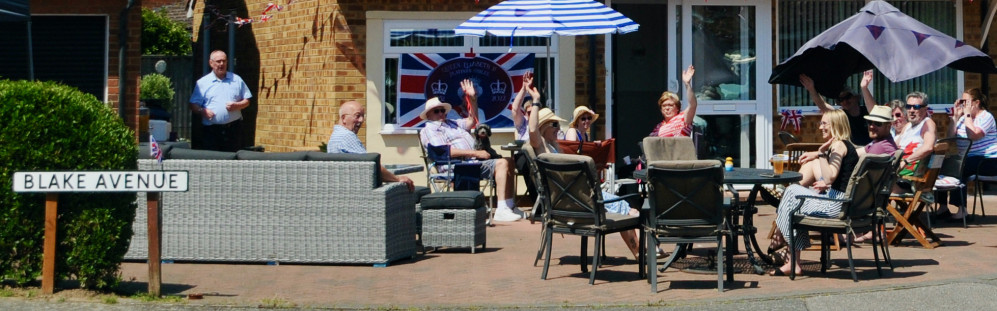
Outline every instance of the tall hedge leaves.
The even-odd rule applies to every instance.
[[[44,195],[12,193],[13,173],[19,171],[136,170],[137,149],[133,134],[107,105],[75,88],[51,82],[37,82],[0,80],[0,189],[0,279],[12,280],[22,285],[34,280],[40,275],[43,251],[44,219]],[[135,193],[64,193],[59,195],[57,279],[76,278],[84,288],[108,288],[116,285],[119,265],[128,247],[132,233],[131,226],[135,213]]]

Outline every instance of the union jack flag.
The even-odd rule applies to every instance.
[[[150,156],[151,156],[157,159],[157,163],[161,164],[163,160],[163,152],[162,150],[155,139],[154,135],[150,134],[149,142],[150,148]]]
[[[523,75],[533,70],[535,56],[531,53],[417,53],[401,55],[398,77],[398,97],[396,105],[396,122],[399,127],[408,128],[422,127],[424,122],[419,116],[427,99],[433,97],[440,97],[442,102],[451,103],[453,110],[447,118],[462,118],[468,115],[465,106],[460,81],[464,79],[471,79],[476,87],[479,120],[493,128],[512,127],[511,110],[511,103],[522,84]]]
[[[802,109],[781,109],[782,121],[780,130],[785,130],[788,125],[792,125],[795,132],[799,133],[800,131],[802,115]]]

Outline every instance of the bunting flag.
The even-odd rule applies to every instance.
[[[780,130],[786,130],[788,125],[792,125],[795,132],[799,134],[801,127],[802,113],[801,109],[781,109],[782,121]]]
[[[149,141],[150,151],[150,156],[155,158],[160,165],[163,160],[163,151],[159,146],[153,134],[150,133]]]
[[[782,114],[782,124],[779,128],[780,131],[785,131],[787,126],[792,125],[793,127],[793,131],[800,134],[800,126],[803,121],[803,109],[784,109],[779,113]]]
[[[235,17],[235,20],[231,22],[240,28],[244,25],[255,23],[259,23],[266,22],[273,18],[274,14],[283,10],[291,5],[294,0],[287,0],[286,5],[281,5],[270,2],[265,5],[261,11],[261,15],[258,19]],[[228,15],[224,14],[214,5],[207,5],[204,11],[211,13],[214,19],[212,23],[217,22],[228,23]],[[191,3],[191,8],[188,13],[189,18],[192,14],[193,0]]]
[[[448,119],[465,118],[468,114],[460,82],[465,79],[470,79],[475,85],[480,122],[495,128],[507,128],[513,126],[510,106],[515,94],[521,86],[524,73],[533,71],[535,55],[530,53],[414,53],[416,54],[401,54],[398,75],[398,92],[395,113],[398,126],[404,128],[415,128],[423,126],[424,120],[419,117],[428,98],[440,97],[442,102],[451,103],[452,109]]]

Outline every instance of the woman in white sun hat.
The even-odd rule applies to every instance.
[[[569,125],[569,127],[565,134],[565,140],[573,141],[590,142],[594,140],[589,135],[592,124],[598,119],[599,115],[592,110],[585,106],[580,106],[575,108],[573,115],[573,119]]]

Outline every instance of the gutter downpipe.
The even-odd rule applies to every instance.
[[[129,0],[126,6],[121,12],[119,20],[119,68],[118,72],[119,84],[118,111],[121,118],[125,120],[126,116],[125,109],[127,84],[127,76],[126,61],[128,34],[128,30],[127,26],[128,22],[128,16],[129,12],[134,5],[135,0]]]

